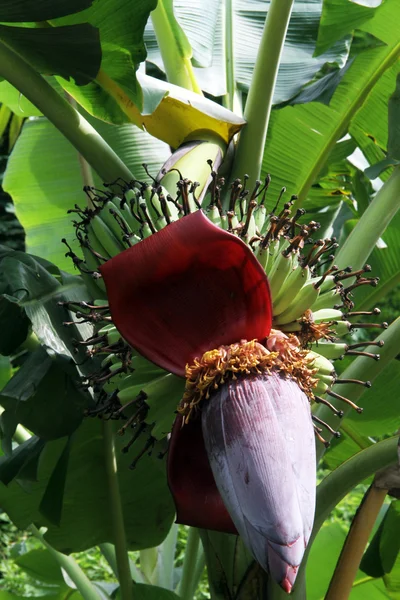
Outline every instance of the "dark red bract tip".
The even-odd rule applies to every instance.
[[[105,281],[113,321],[125,340],[147,358],[161,367],[180,376],[184,376],[186,365],[205,352],[221,345],[234,343],[243,339],[264,339],[270,332],[272,317],[271,299],[267,277],[251,250],[238,238],[215,226],[200,210],[173,223],[106,262],[100,269]]]
[[[229,533],[237,534],[237,531],[217,489],[206,452],[203,438],[200,418],[191,421],[182,427],[184,417],[178,416],[175,421],[172,432],[168,454],[168,484],[175,502],[177,515],[176,522],[195,527]]]
[[[287,577],[281,582],[281,586],[283,590],[287,593],[290,593],[292,589],[292,585],[288,578]]]

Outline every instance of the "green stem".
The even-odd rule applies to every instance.
[[[190,526],[186,546],[181,580],[179,585],[178,592],[179,596],[185,600],[190,600],[193,596],[192,583],[193,573],[196,566],[197,559],[200,541],[199,529]]]
[[[178,525],[173,524],[167,536],[162,544],[159,548],[161,559],[158,571],[158,585],[167,589],[173,590],[173,586],[174,564],[176,545],[178,530]]]
[[[172,19],[173,21],[174,17],[169,15],[165,7],[163,0],[159,0],[156,9],[151,12],[151,17],[153,26],[163,61],[168,81],[174,84],[202,95],[202,92],[196,80],[190,58],[191,54],[188,47],[185,52],[184,45],[190,46],[188,40],[178,40],[180,32],[175,36]]]
[[[357,453],[339,466],[324,479],[317,488],[317,504],[314,527],[312,537],[314,539],[320,528],[332,510],[354,487],[376,473],[376,472],[393,464],[398,460],[398,447],[399,441],[398,436],[393,436]]]
[[[344,268],[350,265],[356,270],[361,268],[365,263],[376,243],[400,207],[400,169],[398,166],[389,178],[378,192],[373,200],[341,247],[335,258],[335,263],[340,268]]]
[[[118,568],[115,549],[112,543],[103,543],[98,546],[101,552],[109,564],[115,575],[118,579]],[[129,559],[129,563],[131,575],[132,579],[137,583],[150,583],[147,579],[143,574],[137,567],[131,559]]]
[[[123,512],[118,479],[117,465],[113,431],[111,421],[103,421],[103,433],[107,479],[107,485],[109,493],[110,509],[112,519],[114,543],[115,549],[121,600],[132,600],[133,590],[133,585],[129,561],[125,532]]]
[[[74,583],[84,600],[102,600],[102,595],[97,591],[95,587],[72,557],[63,554],[54,549],[44,538],[37,527],[31,525],[27,528],[49,551],[60,566],[68,575]]]
[[[240,135],[233,167],[232,178],[242,177],[246,174],[250,175],[248,184],[251,188],[260,175],[263,155],[272,105],[273,97],[279,65],[294,0],[272,0],[269,9],[256,61],[252,80],[245,108],[244,115],[247,123]]]
[[[152,547],[140,551],[140,566],[142,571],[145,575],[148,580],[152,585],[156,585],[156,581],[158,578],[157,566],[158,560],[158,552],[157,547]]]
[[[194,570],[192,578],[190,593],[189,597],[193,597],[201,579],[206,563],[205,555],[204,550],[202,544],[199,545],[198,553]]]
[[[234,69],[234,33],[233,29],[234,25],[233,20],[233,0],[225,0],[224,5],[224,44],[226,79],[226,85],[227,91],[223,99],[223,105],[230,110],[233,111],[234,107],[234,100],[236,89]]]
[[[384,490],[371,486],[365,495],[361,504],[353,520],[337,564],[326,595],[324,600],[334,600],[338,598],[345,600],[349,597],[364,552],[370,535],[383,504],[388,490]]]
[[[0,42],[0,76],[6,79],[15,87],[43,113],[72,144],[94,169],[103,181],[111,182],[119,178],[129,182],[134,178],[132,174],[111,148],[91,125],[63,98],[46,82],[44,78],[17,54],[9,48],[2,42]]]

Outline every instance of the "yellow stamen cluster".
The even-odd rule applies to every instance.
[[[307,352],[301,349],[298,340],[294,335],[286,336],[281,334],[277,341],[272,340],[269,349],[255,340],[249,341],[243,340],[239,343],[223,346],[207,352],[200,358],[195,359],[194,364],[186,366],[186,385],[184,395],[177,411],[185,417],[184,422],[188,422],[194,411],[200,408],[201,401],[209,399],[211,394],[229,379],[235,380],[240,375],[260,375],[264,373],[270,374],[272,370],[295,380],[299,386],[308,396],[312,397],[312,389],[319,380],[312,378],[316,371],[305,357]]]

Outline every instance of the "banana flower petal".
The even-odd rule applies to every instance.
[[[273,374],[269,375],[252,376],[230,381],[220,388],[202,410],[202,428],[206,450],[218,489],[238,531],[256,559],[286,591],[290,591],[311,533],[315,507],[316,472],[315,445],[309,401],[296,383]]]
[[[147,358],[161,367],[184,378],[186,365],[210,349],[242,339],[265,339],[271,330],[272,312],[269,285],[264,271],[252,252],[241,240],[211,223],[200,210],[173,223],[106,262],[100,269],[105,281],[113,321],[125,340]]]

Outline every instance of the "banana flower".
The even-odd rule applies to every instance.
[[[237,237],[217,227],[200,210],[174,222],[108,261],[100,267],[106,286],[113,321],[124,339],[147,359],[177,376],[186,378],[186,388],[172,432],[168,462],[169,485],[176,505],[178,523],[240,535],[254,557],[287,592],[291,590],[311,532],[314,514],[316,478],[314,433],[307,390],[312,373],[292,337],[271,329],[272,315],[271,294],[264,270],[248,246]]]

